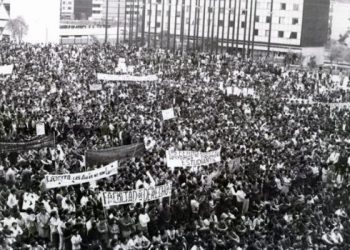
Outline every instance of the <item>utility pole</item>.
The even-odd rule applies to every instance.
[[[273,0],[271,0],[270,12],[270,16],[269,31],[268,44],[268,48],[267,55],[269,58],[270,53],[271,41],[272,26],[273,10]]]
[[[105,25],[105,43],[107,43],[108,37],[108,14],[109,4],[109,0],[106,0],[106,10]]]

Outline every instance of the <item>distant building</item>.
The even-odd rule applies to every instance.
[[[0,39],[3,39],[4,37],[9,35],[7,31],[6,32],[6,28],[7,22],[8,22],[10,18],[9,13],[7,8],[6,10],[5,4],[0,2]]]
[[[74,19],[74,1],[76,0],[61,0],[61,10],[60,15],[61,19],[66,20],[70,20]]]

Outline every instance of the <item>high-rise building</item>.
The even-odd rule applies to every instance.
[[[197,49],[201,48],[214,51],[222,50],[229,51],[238,51],[246,55],[253,51],[263,51],[271,53],[289,52],[293,53],[314,54],[323,54],[323,47],[327,40],[330,0],[153,0],[151,1],[144,1],[146,10],[145,22],[146,42],[150,42],[152,46],[173,47],[174,43],[177,48]]]
[[[93,0],[74,0],[74,15],[75,19],[80,20],[88,20],[92,15]]]

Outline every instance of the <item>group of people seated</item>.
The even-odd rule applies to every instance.
[[[350,136],[350,92],[333,81],[331,73],[324,70],[293,69],[268,63],[263,59],[250,60],[227,54],[214,55],[206,53],[181,54],[166,51],[107,44],[81,45],[40,45],[0,42],[0,65],[14,65],[12,74],[0,76],[0,249],[61,250],[97,249],[124,250],[149,249],[189,250],[222,249],[247,250],[350,249]],[[103,166],[86,164],[84,157],[86,150],[106,149],[134,143],[145,143],[145,153],[120,161],[117,175],[83,184],[49,189],[45,187],[45,175],[86,172]],[[106,207],[102,203],[102,191],[123,191],[162,185],[172,182],[172,196],[149,202]],[[166,150],[208,152],[220,149],[221,162],[206,165],[169,168],[167,164]],[[36,126],[44,123],[46,135],[54,135],[55,146],[8,152],[2,143],[25,142],[37,137]],[[125,64],[132,67],[129,73],[136,76],[158,75],[158,80],[150,82],[100,81],[97,73],[115,74],[121,58],[125,58]],[[175,118],[164,121],[161,110],[174,108]],[[92,84],[102,84],[102,90],[91,90]],[[236,89],[249,89],[254,91],[240,92]]]

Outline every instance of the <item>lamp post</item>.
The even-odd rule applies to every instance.
[[[106,10],[105,25],[105,43],[107,43],[108,37],[108,12],[109,4],[109,0],[106,0]]]

